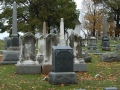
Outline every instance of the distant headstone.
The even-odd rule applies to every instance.
[[[110,47],[109,39],[107,35],[106,22],[106,16],[104,16],[104,21],[103,26],[104,28],[103,29],[103,33],[102,44],[101,42],[102,49],[103,51],[107,51],[111,50]]]
[[[87,62],[91,62],[92,61],[92,57],[89,56],[87,51],[86,53],[85,51],[85,55],[84,60],[87,64]]]
[[[114,87],[105,87],[104,90],[118,90],[118,88]]]
[[[93,48],[90,48],[90,53],[93,53]]]
[[[120,48],[120,44],[117,44],[116,46],[116,50],[118,50],[119,52]]]
[[[93,48],[93,49],[97,49],[96,42],[97,44],[96,39],[95,37],[90,37],[89,42],[88,49]]]

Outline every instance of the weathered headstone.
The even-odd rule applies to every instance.
[[[79,62],[83,60],[84,62],[84,59],[82,57],[82,37],[77,34],[74,34],[73,31],[68,39],[69,44],[68,44],[72,49],[73,47],[74,55],[74,61],[73,70],[76,71],[86,71],[87,67],[86,68],[86,63],[81,63]],[[83,67],[84,67],[84,68],[83,69]]]
[[[28,32],[20,39],[22,39],[21,42],[22,40],[21,45],[20,58],[18,62],[17,63],[16,65],[15,63],[15,69],[16,73],[21,74],[34,74],[41,73],[41,66],[37,60],[36,59],[36,47],[35,49],[36,38],[35,37],[32,33]]]
[[[50,72],[49,75],[49,83],[52,84],[56,85],[61,84],[75,84],[77,83],[76,79],[76,75],[74,71],[73,73],[73,52],[72,48],[71,48],[68,46],[53,46],[53,53],[52,51],[53,55],[52,57],[53,59],[52,64],[52,68],[53,72]]]
[[[42,73],[47,74],[52,70],[52,46],[57,46],[59,43],[59,39],[57,35],[53,33],[48,34],[45,38],[45,53],[44,60],[42,66]],[[47,68],[48,67],[50,68]]]
[[[36,57],[40,64],[41,63],[42,64],[45,57],[46,49],[46,41],[45,43],[46,39],[46,22],[43,22],[43,33],[38,39],[38,52]]]

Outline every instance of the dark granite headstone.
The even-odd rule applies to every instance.
[[[52,51],[52,68],[53,72],[73,72],[73,49],[71,47],[67,46],[53,46]]]

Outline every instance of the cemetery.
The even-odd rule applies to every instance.
[[[93,33],[97,36],[92,35],[92,34],[86,38],[84,38],[79,34],[81,33],[75,33],[81,31],[78,27],[81,24],[78,19],[75,27],[76,28],[77,27],[78,31],[76,29],[71,31],[65,31],[65,27],[66,23],[64,18],[63,17],[59,18],[59,32],[53,30],[53,26],[49,33],[47,32],[48,26],[47,28],[47,23],[44,21],[42,25],[42,31],[38,37],[34,36],[36,34],[31,31],[27,31],[22,34],[24,35],[19,35],[18,33],[20,28],[18,24],[17,13],[17,3],[14,1],[12,4],[13,8],[12,15],[12,25],[11,36],[4,38],[4,40],[0,40],[0,90],[120,90],[120,42],[119,37],[115,37],[113,38],[108,34],[107,17],[106,15],[103,15],[103,20],[102,18],[103,23],[102,28],[103,28],[101,36],[97,37],[98,33],[97,32]]]

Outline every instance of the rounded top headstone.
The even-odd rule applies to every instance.
[[[96,37],[90,37],[90,39],[96,39]]]

